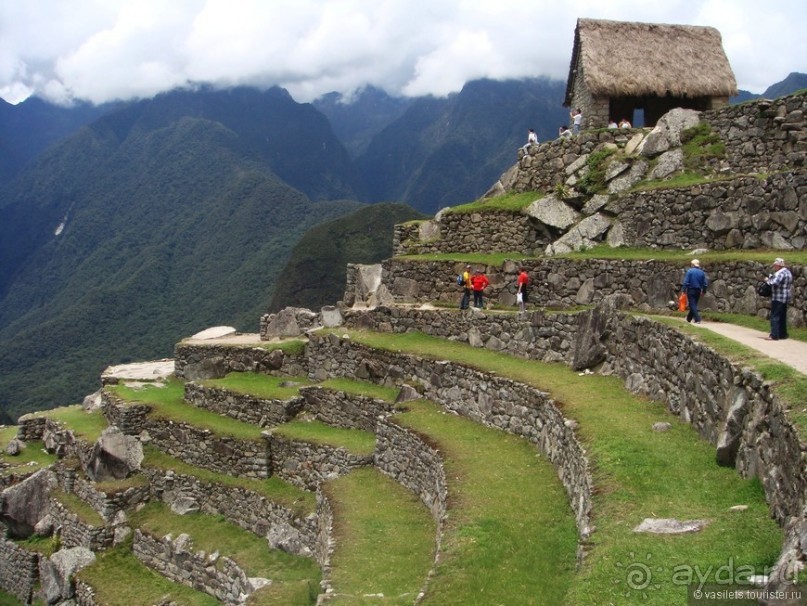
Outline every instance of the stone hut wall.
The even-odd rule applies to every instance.
[[[15,542],[3,537],[0,541],[0,587],[8,593],[13,595],[24,604],[31,604],[33,593],[39,579],[39,554],[27,550],[19,546]]]
[[[595,303],[612,294],[629,294],[639,308],[646,311],[669,309],[669,302],[676,298],[675,287],[680,286],[686,267],[662,261],[602,260],[575,260],[551,257],[540,259],[526,259],[521,262],[507,261],[501,267],[483,266],[491,284],[485,292],[485,299],[499,305],[516,306],[515,292],[519,266],[523,264],[530,276],[529,307],[550,307],[567,308]],[[401,259],[388,259],[383,262],[383,281],[395,301],[401,303],[427,303],[440,301],[458,304],[463,292],[455,283],[455,276],[462,267],[462,263],[443,261],[412,261]],[[770,265],[753,262],[724,262],[703,265],[711,284],[699,307],[705,310],[769,317],[770,301],[756,295],[756,285],[772,270]],[[794,280],[794,293],[788,312],[788,320],[791,326],[807,326],[807,271],[804,266],[790,265]]]
[[[392,403],[358,394],[351,394],[341,391],[317,386],[303,387],[300,392],[305,402],[304,409],[320,421],[333,426],[351,429],[357,429],[374,432],[379,418],[388,415],[394,407]]]
[[[202,513],[222,515],[229,521],[250,532],[268,539],[270,548],[279,548],[296,555],[309,556],[317,552],[318,526],[314,512],[302,518],[286,507],[268,500],[265,496],[244,488],[223,486],[217,483],[203,481],[196,477],[160,469],[147,469],[143,472],[148,476],[152,497],[170,504],[180,498],[193,500]]]
[[[302,376],[308,373],[305,355],[291,355],[280,349],[268,349],[256,346],[214,345],[192,345],[180,343],[175,346],[175,376],[188,381],[194,381],[215,378],[221,378],[232,372],[253,372],[281,376]]]
[[[591,490],[592,483],[585,454],[573,431],[547,394],[514,381],[493,376],[450,362],[437,362],[413,356],[371,349],[334,335],[324,336],[312,335],[309,345],[309,358],[315,377],[348,376],[385,384],[411,383],[427,397],[451,410],[488,426],[495,427],[526,438],[537,445],[555,466],[562,483],[567,491],[581,538],[586,539],[590,531]]]
[[[235,605],[243,602],[243,598],[253,592],[254,588],[246,572],[232,559],[222,556],[193,551],[192,543],[187,535],[181,535],[172,541],[168,536],[160,539],[136,529],[134,533],[133,552],[142,563],[168,579],[206,593],[226,604]]]
[[[187,382],[184,389],[184,397],[186,402],[194,406],[236,419],[243,422],[257,425],[261,427],[269,427],[283,424],[294,418],[301,408],[304,400],[299,396],[288,400],[266,399],[219,388],[207,387],[191,382]]]

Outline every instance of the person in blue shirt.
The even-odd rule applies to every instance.
[[[700,267],[700,263],[698,259],[691,260],[691,266],[686,272],[682,285],[682,290],[687,296],[688,307],[687,322],[692,322],[694,319],[694,324],[701,324],[701,316],[698,310],[698,303],[702,294],[705,294],[708,284],[708,279],[705,273]]]
[[[769,276],[766,281],[772,287],[770,320],[771,330],[767,340],[788,339],[787,326],[787,311],[788,303],[792,295],[792,287],[793,281],[792,274],[785,266],[783,258],[776,258],[773,263],[774,273]]]

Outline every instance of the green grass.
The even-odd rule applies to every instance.
[[[495,212],[510,212],[519,213],[533,202],[543,197],[543,194],[538,192],[525,192],[523,193],[513,194],[491,198],[477,200],[470,203],[454,206],[446,209],[445,214],[461,214]]]
[[[32,416],[45,417],[63,424],[65,428],[71,430],[76,436],[89,442],[95,442],[100,436],[103,430],[107,428],[108,424],[101,410],[97,409],[90,412],[85,411],[81,404],[66,407],[62,407],[36,413]]]
[[[443,537],[441,557],[423,603],[439,605],[492,604],[561,604],[573,580],[577,542],[576,528],[566,495],[551,464],[526,440],[446,412],[429,401],[407,402],[406,411],[395,417],[403,424],[416,430],[438,447],[444,458],[450,505]]]
[[[261,437],[262,427],[246,423],[200,408],[189,405],[184,401],[184,384],[176,379],[171,379],[162,385],[147,385],[137,388],[130,387],[123,384],[106,387],[112,392],[127,402],[146,404],[153,407],[152,416],[159,418],[193,425],[198,428],[208,430],[216,436],[258,441],[264,439]]]
[[[131,541],[111,549],[96,553],[96,562],[77,573],[77,577],[90,585],[94,590],[96,603],[106,606],[152,606],[167,600],[175,602],[180,606],[215,606],[221,603],[211,596],[168,580],[139,562],[131,551]]]
[[[293,356],[298,356],[303,354],[305,350],[306,342],[307,341],[295,338],[293,339],[286,339],[279,341],[267,342],[263,341],[257,344],[252,345],[249,347],[259,347],[259,348],[271,351],[277,349],[282,350],[286,355]]]
[[[685,588],[674,583],[672,570],[677,566],[697,566],[703,571],[725,565],[751,566],[760,574],[777,559],[783,534],[772,520],[759,482],[740,478],[734,470],[718,467],[714,461],[714,447],[699,438],[695,430],[668,413],[662,405],[628,393],[619,378],[588,374],[582,377],[565,366],[525,360],[416,333],[397,335],[348,332],[354,341],[377,347],[459,362],[549,391],[567,416],[580,422],[579,433],[595,469],[594,523],[593,548],[566,598],[556,604],[627,604],[634,603],[663,604],[682,603]],[[702,533],[672,537],[632,534],[632,528],[649,517],[712,520]],[[640,596],[626,584],[626,568],[632,563],[653,561],[653,585]],[[650,430],[657,421],[671,421],[673,429],[663,434]],[[729,512],[729,507],[740,504],[749,506],[747,512]]]
[[[282,377],[246,372],[233,372],[220,379],[212,379],[201,382],[204,386],[220,388],[265,399],[286,400],[299,396],[299,388],[306,385],[310,385],[311,381],[306,377]],[[294,383],[296,386],[281,386],[282,383]]]
[[[293,582],[309,580],[318,585],[320,578],[320,572],[314,559],[289,554],[281,550],[268,548],[265,538],[253,534],[224,519],[223,516],[209,515],[196,512],[180,516],[172,513],[167,505],[161,502],[153,502],[131,515],[132,524],[156,537],[162,537],[170,533],[174,538],[182,533],[188,534],[192,539],[193,544],[192,551],[218,552],[223,556],[231,558],[251,577],[262,577],[271,579],[274,583]]]
[[[440,253],[417,255],[403,255],[396,257],[396,259],[412,261],[420,261],[424,262],[433,261],[446,261],[460,263],[468,263],[476,265],[487,265],[497,267],[501,266],[505,261],[512,260],[535,259],[539,257],[531,257],[520,252],[511,252],[509,253]]]
[[[368,467],[358,469],[324,486],[334,511],[334,529],[335,549],[332,560],[331,582],[337,595],[329,604],[412,604],[424,584],[433,561],[435,547],[436,527],[431,515],[418,498],[375,468]],[[384,597],[364,597],[369,594],[383,594]]]
[[[70,493],[66,493],[60,490],[56,490],[51,494],[56,500],[64,505],[67,510],[77,515],[80,521],[88,525],[98,527],[103,527],[105,523],[101,515],[97,512],[88,504],[75,495]]]
[[[16,474],[29,474],[49,466],[57,461],[58,457],[54,454],[48,454],[44,449],[44,444],[40,441],[34,441],[26,443],[26,447],[16,456],[8,455],[5,451],[8,442],[17,435],[17,426],[1,428],[0,441],[1,448],[0,453],[0,461],[8,465],[7,467],[0,469],[0,475],[5,476]]]
[[[23,602],[22,602],[12,595],[4,591],[0,590],[0,606],[23,606]]]
[[[559,257],[578,260],[599,259],[613,259],[643,261],[650,260],[673,262],[680,262],[683,267],[687,266],[692,257],[691,249],[671,249],[631,248],[623,247],[613,248],[606,245],[599,245],[583,251],[559,255]],[[776,257],[782,256],[782,251],[761,250],[733,250],[711,251],[700,253],[698,257],[708,273],[708,264],[724,262],[759,262],[769,266]],[[783,256],[788,264],[799,265],[807,264],[807,251],[789,251]]]
[[[343,448],[354,454],[361,455],[368,455],[374,453],[376,437],[372,432],[356,429],[348,429],[331,426],[316,420],[306,420],[296,419],[290,422],[280,425],[270,430],[272,434],[276,434],[292,440]]]
[[[145,457],[143,463],[146,467],[173,471],[179,474],[195,477],[204,482],[221,485],[227,487],[249,490],[263,496],[268,500],[288,508],[300,517],[304,517],[314,512],[316,508],[316,498],[314,493],[303,490],[275,476],[262,480],[231,476],[192,466],[185,463],[152,447],[144,447]]]
[[[319,384],[321,387],[356,395],[360,395],[370,397],[388,402],[394,402],[397,397],[400,390],[398,387],[389,387],[343,377],[337,377],[329,379]]]

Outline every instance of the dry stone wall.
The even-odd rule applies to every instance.
[[[281,376],[299,376],[307,374],[308,370],[303,352],[298,355],[292,355],[279,349],[269,349],[262,347],[206,344],[204,345],[180,343],[175,348],[175,376],[187,381],[195,381],[214,378],[221,378],[232,372],[253,372]]]
[[[604,260],[575,260],[551,257],[540,259],[526,259],[521,262],[508,261],[499,266],[481,266],[492,283],[485,292],[485,299],[502,306],[514,306],[518,268],[523,265],[530,275],[530,308],[541,307],[567,308],[596,303],[613,294],[629,294],[638,308],[645,311],[668,309],[670,301],[676,299],[675,288],[681,285],[685,268],[668,262],[656,261]],[[400,259],[389,259],[383,262],[383,279],[395,301],[399,303],[427,303],[442,301],[458,305],[463,290],[455,284],[455,276],[463,267],[462,263],[443,261],[420,261]],[[705,310],[769,317],[770,301],[756,295],[756,285],[771,272],[771,266],[755,262],[723,262],[703,265],[712,283],[699,306]],[[791,326],[807,326],[807,272],[804,266],[789,265],[794,279],[792,300],[788,310],[788,320]]]
[[[97,526],[83,521],[78,514],[71,511],[56,499],[50,498],[49,512],[54,522],[54,527],[59,528],[59,534],[62,545],[67,548],[83,547],[93,551],[103,550],[113,545],[114,535],[114,529],[105,525]]]
[[[405,382],[413,385],[428,398],[462,415],[489,426],[498,428],[526,438],[537,445],[556,467],[560,478],[569,495],[569,501],[576,517],[579,534],[584,541],[590,532],[591,489],[592,483],[585,454],[573,431],[547,394],[519,383],[491,375],[449,362],[437,362],[413,356],[371,349],[334,335],[322,336],[312,335],[308,351],[315,378],[322,379],[331,376],[355,377],[373,382],[393,385]]]
[[[300,393],[305,402],[304,409],[317,419],[329,425],[351,429],[357,429],[375,432],[378,420],[389,414],[394,407],[391,403],[366,396],[315,386],[301,388]]]
[[[270,437],[271,449],[271,464],[277,476],[303,489],[314,490],[324,481],[334,479],[347,473],[356,467],[372,465],[373,455],[358,455],[340,447],[290,440],[275,434]]]
[[[184,386],[184,399],[188,404],[245,422],[263,427],[269,427],[279,425],[287,422],[294,418],[303,405],[303,399],[299,397],[283,400],[262,398],[225,389],[205,386],[189,382]]]
[[[24,604],[30,604],[34,589],[38,583],[39,575],[39,554],[26,550],[4,536],[0,541],[0,586],[5,591],[13,595]]]
[[[206,514],[222,515],[229,521],[250,532],[268,539],[270,547],[277,548],[296,555],[310,556],[317,551],[318,527],[315,513],[304,516],[296,514],[288,508],[268,500],[265,496],[245,488],[224,486],[170,470],[147,469],[143,472],[148,476],[152,497],[170,505],[181,501]]]
[[[174,539],[169,536],[157,538],[136,528],[132,547],[135,555],[143,564],[169,579],[213,596],[225,604],[236,605],[243,602],[248,595],[254,592],[256,588],[241,566],[228,557],[193,550],[192,541],[188,535],[183,534]]]

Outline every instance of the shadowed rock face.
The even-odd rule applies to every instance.
[[[607,350],[604,343],[612,333],[612,327],[616,321],[618,309],[628,304],[630,297],[626,295],[612,295],[604,299],[589,313],[580,315],[572,365],[574,370],[582,370],[594,367],[605,361],[607,356]]]
[[[105,430],[94,446],[92,454],[86,466],[86,472],[94,482],[125,478],[135,471],[140,469],[140,464],[143,458],[142,444],[135,437],[125,435],[116,427],[110,427]]]
[[[41,470],[19,483],[5,489],[0,496],[0,520],[8,529],[10,538],[23,539],[32,535],[38,522],[48,514],[48,495],[57,485],[56,475],[48,470]]]

